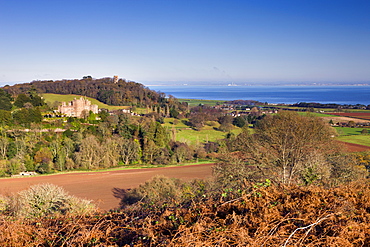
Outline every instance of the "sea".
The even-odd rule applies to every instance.
[[[370,105],[370,86],[237,86],[231,85],[227,86],[196,86],[192,85],[170,86],[157,86],[159,85],[151,86],[149,84],[148,88],[156,91],[165,93],[167,96],[170,95],[180,99],[228,100],[253,100],[275,104],[283,103],[288,104],[292,104],[301,102],[330,103],[345,105],[355,105],[357,104]]]

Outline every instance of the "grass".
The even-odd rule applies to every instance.
[[[342,136],[348,136],[357,135],[361,135],[362,128],[358,128],[344,127],[334,127],[339,135]]]
[[[339,140],[345,142],[356,144],[367,146],[369,146],[370,148],[370,135],[352,135],[348,136],[341,136],[337,138]]]
[[[57,94],[46,93],[42,95],[46,102],[54,103],[55,101],[60,102],[67,102],[71,101],[76,98],[80,98],[81,96],[82,95],[69,94],[67,95]],[[110,110],[126,109],[130,107],[128,106],[113,106],[105,104],[93,98],[87,97],[86,98],[91,101],[92,104],[94,104],[98,105],[99,108],[104,108]]]
[[[370,135],[366,134],[361,134],[362,128],[339,127],[335,127],[336,130],[339,135],[339,137],[337,137],[337,141],[338,140],[345,142],[356,144],[367,146],[370,146]]]
[[[183,142],[185,142],[192,145],[195,145],[199,143],[209,142],[213,142],[217,140],[226,138],[227,132],[223,132],[215,130],[213,127],[209,126],[205,126],[199,131],[191,129],[182,129],[178,130],[176,136],[176,140]],[[242,129],[238,128],[234,129],[230,131],[236,135],[240,133]]]
[[[214,106],[218,104],[222,104],[226,101],[224,100],[208,100],[192,99],[178,99],[180,103],[181,102],[186,102],[190,105],[188,106],[198,106],[200,104],[211,106]]]
[[[298,114],[303,115],[309,115],[307,114],[317,117],[330,117],[335,118],[335,116],[328,114],[323,113],[311,112],[298,112]]]
[[[175,127],[176,131],[176,140],[178,141],[187,143],[189,145],[196,145],[200,143],[213,142],[217,140],[226,138],[227,132],[218,131],[219,123],[215,121],[210,121],[199,131],[193,129],[185,124],[188,119],[177,120],[173,118],[166,118],[163,126],[167,127],[170,130]],[[233,134],[238,135],[241,131],[241,129],[235,126],[231,131]],[[177,122],[177,125],[172,123]]]
[[[163,125],[164,127],[171,128],[173,127],[177,129],[182,128],[180,129],[185,128],[190,128],[184,123],[188,120],[187,119],[181,120],[173,118],[165,118],[164,121],[165,123]],[[177,124],[173,124],[176,122],[177,122]]]

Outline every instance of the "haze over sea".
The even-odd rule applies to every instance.
[[[148,86],[151,90],[159,91],[178,98],[187,99],[221,100],[236,100],[240,99],[245,100],[254,100],[262,102],[275,103],[283,103],[290,104],[302,102],[330,103],[343,104],[349,104],[353,105],[358,104],[370,105],[370,86],[226,86],[196,86],[192,85],[174,86]]]

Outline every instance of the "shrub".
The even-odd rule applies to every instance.
[[[68,212],[77,213],[85,213],[92,212],[96,207],[89,201],[80,199],[70,195],[61,187],[51,184],[38,184],[30,187],[28,190],[24,190],[9,199],[9,203],[7,207],[8,213],[15,216],[24,217],[39,217],[51,215],[57,213],[64,213]]]
[[[0,213],[4,212],[6,210],[7,206],[7,202],[8,202],[7,198],[2,196],[1,194],[0,196]]]
[[[138,201],[158,207],[167,206],[174,206],[178,205],[181,201],[182,193],[182,182],[178,179],[170,178],[162,176],[155,176],[155,177],[136,188],[128,192],[130,194],[124,199],[130,198],[130,201],[135,201],[133,198],[137,199],[136,201]],[[127,202],[121,201],[122,206],[128,203]]]
[[[113,193],[115,197],[120,199],[120,207],[123,209],[130,205],[136,204],[139,208],[150,208],[154,210],[168,208],[188,208],[195,205],[201,201],[211,198],[220,198],[223,188],[212,178],[203,180],[201,179],[196,179],[185,182],[179,179],[173,178],[169,178],[164,176],[158,175],[136,188],[127,190],[125,189],[114,188]]]

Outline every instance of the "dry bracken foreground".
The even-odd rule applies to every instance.
[[[370,246],[370,185],[366,183],[353,183],[336,188],[328,189],[320,187],[301,187],[297,186],[285,187],[279,187],[274,185],[264,186],[256,186],[241,196],[233,199],[221,196],[219,200],[207,199],[192,204],[187,207],[152,207],[148,204],[131,206],[118,211],[83,214],[72,214],[54,215],[36,218],[15,218],[3,215],[0,220],[0,246]]]

